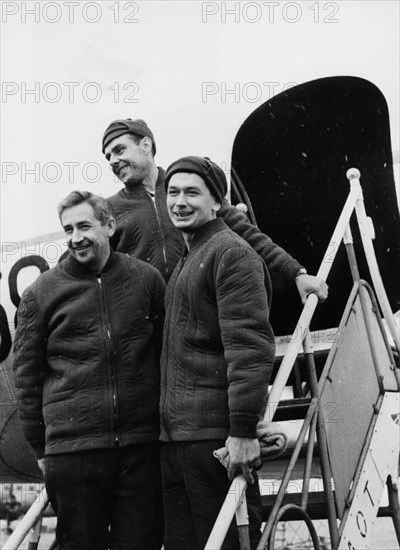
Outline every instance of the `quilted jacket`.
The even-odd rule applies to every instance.
[[[274,336],[268,320],[268,298],[265,283],[266,268],[261,259],[245,241],[228,229],[222,219],[218,218],[204,225],[194,236],[190,250],[177,266],[168,284],[166,292],[166,316],[161,364],[161,439],[165,441],[187,441],[225,438],[229,435],[240,437],[255,437],[256,426],[265,405],[275,350]]]
[[[44,454],[54,454],[101,448],[157,440],[159,436],[159,363],[163,318],[164,281],[156,269],[124,254],[112,253],[99,279],[71,256],[40,276],[23,294],[18,311],[18,323],[14,348],[14,371],[18,405],[24,433],[40,459]]]

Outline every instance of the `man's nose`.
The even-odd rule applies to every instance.
[[[181,205],[185,205],[186,203],[186,196],[184,192],[182,191],[177,195],[175,204],[179,206]]]
[[[71,238],[71,242],[75,244],[75,243],[79,243],[83,238],[82,233],[79,228],[75,228],[72,233]]]
[[[119,159],[117,155],[113,153],[110,154],[109,163],[111,167],[114,167],[118,164],[119,160]]]

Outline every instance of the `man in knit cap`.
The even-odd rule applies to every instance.
[[[108,199],[111,203],[116,221],[116,230],[111,240],[112,247],[117,251],[127,253],[145,261],[158,268],[167,282],[183,251],[183,240],[181,232],[173,225],[167,213],[164,183],[164,170],[156,166],[155,159],[156,147],[154,135],[143,120],[122,119],[111,122],[105,131],[102,141],[102,150],[114,173],[124,184],[124,188]],[[313,291],[322,302],[327,296],[327,286],[323,280],[308,274],[303,266],[249,222],[247,216],[229,204],[226,199],[222,197],[221,206],[217,213],[231,229],[245,239],[264,260],[270,274],[289,286],[295,283],[303,301]],[[268,285],[271,278],[268,273]]]
[[[243,473],[249,484],[247,494],[252,548],[256,547],[260,534],[260,512],[261,504],[256,474],[252,469],[260,466],[260,446],[256,434],[256,426],[263,412],[274,359],[275,346],[273,333],[268,319],[271,295],[267,269],[258,254],[217,216],[227,191],[226,179],[223,171],[209,159],[191,156],[182,158],[171,164],[166,173],[167,207],[172,223],[183,235],[187,250],[172,274],[166,290],[166,315],[161,363],[161,439],[163,443],[161,458],[163,480],[166,550],[196,550],[204,547],[230,486],[230,482],[237,473]],[[239,548],[236,529],[231,524],[223,549]],[[225,446],[229,452],[227,471],[213,456],[213,451]]]

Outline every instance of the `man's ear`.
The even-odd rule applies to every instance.
[[[152,140],[148,136],[144,136],[140,142],[141,146],[142,146],[144,151],[147,153],[152,151]]]
[[[215,202],[213,206],[212,205],[212,210],[216,212],[221,208],[221,204],[219,202]]]
[[[106,225],[108,226],[108,236],[110,237],[114,234],[116,227],[116,222],[114,218],[110,218],[107,223]]]

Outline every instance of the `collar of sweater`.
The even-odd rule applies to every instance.
[[[86,279],[95,278],[99,275],[92,272],[83,264],[79,262],[69,254],[61,263],[61,264],[69,274],[75,277]],[[101,273],[105,273],[115,265],[117,261],[117,257],[115,253],[111,252],[109,257],[106,263],[101,272]]]
[[[205,224],[195,233],[191,242],[191,246],[189,252],[197,248],[203,244],[207,241],[215,234],[228,228],[222,218],[215,218]]]

